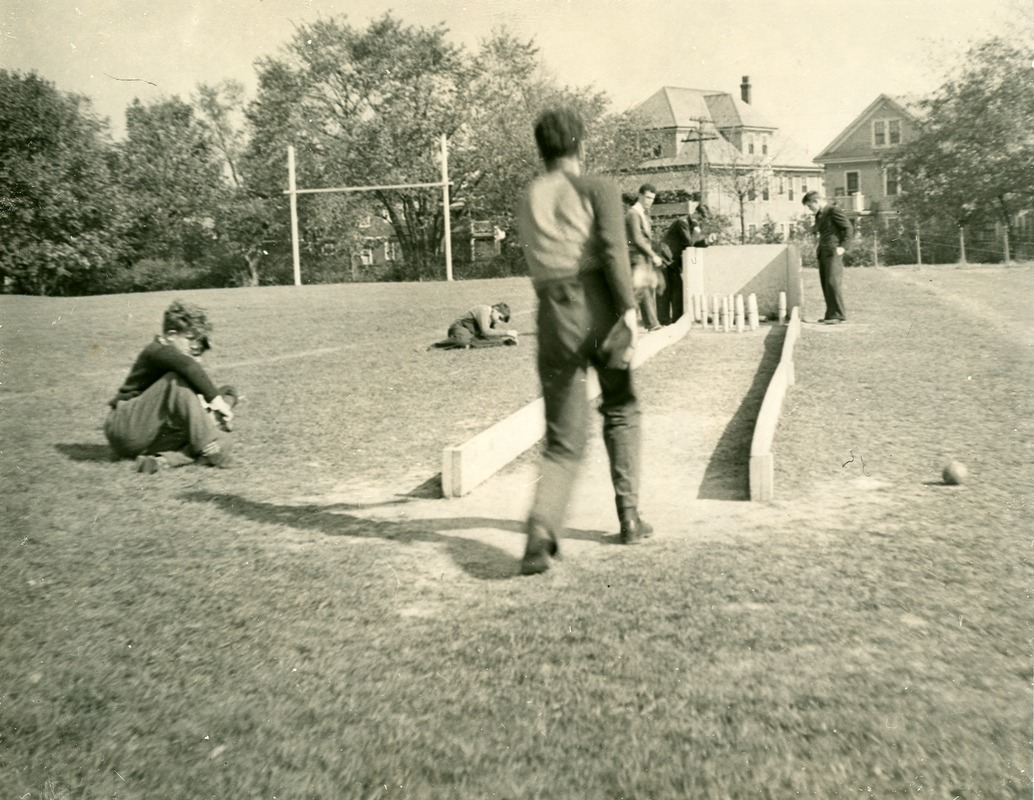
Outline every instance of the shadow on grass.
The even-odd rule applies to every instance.
[[[191,491],[182,496],[189,501],[214,505],[226,512],[257,523],[279,525],[299,530],[316,532],[328,536],[344,536],[358,538],[375,538],[406,543],[413,542],[432,542],[444,544],[450,556],[458,566],[474,578],[485,580],[503,580],[518,576],[519,560],[497,547],[469,537],[449,534],[457,531],[489,529],[514,533],[523,538],[525,532],[523,522],[505,519],[474,517],[392,520],[369,519],[342,512],[341,509],[352,509],[351,504],[323,505],[281,505],[250,500],[242,497],[203,491]],[[605,545],[617,543],[617,538],[601,531],[569,530],[564,538],[590,540]]]
[[[118,460],[107,444],[85,443],[60,443],[54,445],[56,450],[72,461],[83,462],[99,462],[110,463]]]
[[[785,327],[779,326],[765,337],[763,353],[757,370],[750,386],[739,406],[723,433],[711,455],[698,494],[698,499],[745,501],[750,499],[749,476],[749,464],[751,443],[755,424],[766,390],[778,364],[786,331]]]
[[[403,496],[406,499],[439,499],[443,497],[441,473],[438,473],[433,476],[408,492]]]

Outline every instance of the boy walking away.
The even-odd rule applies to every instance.
[[[608,180],[582,174],[584,127],[580,117],[568,109],[543,112],[535,125],[535,138],[546,172],[533,180],[522,195],[517,212],[520,239],[539,303],[537,365],[543,391],[546,422],[546,443],[528,523],[526,547],[520,570],[524,574],[538,574],[550,568],[550,559],[556,556],[578,470],[586,449],[589,427],[589,408],[585,386],[586,372],[591,365],[598,375],[601,391],[600,411],[623,544],[634,544],[651,535],[653,530],[638,514],[640,455],[640,411],[630,363],[637,337],[636,306],[619,190]]]
[[[200,362],[200,357],[209,347],[211,327],[202,308],[176,300],[164,312],[162,331],[140,353],[113,400],[103,430],[113,451],[121,458],[133,458],[135,471],[152,474],[166,468],[196,463],[211,466],[225,466],[228,460],[229,438],[237,396],[232,387],[226,386],[217,389]]]

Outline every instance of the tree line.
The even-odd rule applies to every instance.
[[[961,260],[965,261],[965,231],[977,232],[992,225],[1003,233],[1004,261],[1012,259],[1011,245],[1019,212],[1034,212],[1034,52],[1021,34],[1013,38],[993,38],[971,48],[939,89],[918,102],[920,135],[906,144],[894,158],[902,173],[903,193],[896,205],[905,228],[936,240],[958,238]]]
[[[637,121],[631,113],[613,113],[608,95],[593,88],[562,86],[542,65],[535,45],[498,28],[472,52],[448,41],[445,27],[411,27],[389,13],[360,29],[334,18],[299,26],[278,54],[257,61],[258,92],[250,101],[239,83],[200,84],[188,100],[172,97],[126,108],[126,137],[117,143],[86,97],[62,91],[38,75],[0,70],[0,278],[2,291],[42,295],[66,295],[291,282],[286,153],[289,144],[296,148],[298,187],[391,185],[435,181],[440,177],[437,143],[444,133],[448,140],[452,222],[488,220],[511,232],[517,193],[539,168],[530,129],[541,108],[560,104],[578,109],[588,123],[587,167],[595,172],[616,172],[637,164]],[[907,183],[899,205],[904,226],[972,225],[991,220],[1010,226],[1017,210],[1031,207],[1034,169],[1034,68],[1019,46],[997,38],[973,48],[940,90],[922,102],[921,136],[898,154]],[[392,224],[402,255],[391,277],[410,280],[440,278],[445,213],[439,190],[384,189],[361,194],[306,195],[299,198],[306,282],[346,279],[361,238],[360,219],[374,210]]]
[[[125,139],[114,142],[106,121],[95,116],[88,98],[62,91],[38,75],[0,70],[0,274],[5,292],[63,295],[289,282],[291,273],[286,151],[289,144],[296,148],[298,187],[357,186],[431,182],[440,179],[438,142],[443,133],[448,139],[452,219],[492,220],[503,229],[511,228],[517,193],[539,167],[531,134],[534,116],[545,106],[561,104],[579,109],[593,134],[588,149],[592,169],[612,170],[632,159],[631,115],[612,113],[607,95],[592,88],[562,86],[542,68],[535,45],[499,28],[472,52],[448,42],[445,27],[412,28],[389,13],[360,29],[335,18],[297,27],[279,54],[257,61],[258,93],[248,102],[239,83],[200,84],[189,100],[173,97],[127,107]],[[359,220],[374,210],[391,223],[402,252],[397,279],[440,278],[444,223],[440,190],[407,189],[350,194],[305,195],[299,198],[307,282],[343,277],[360,243]]]

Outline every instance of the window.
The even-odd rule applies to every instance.
[[[372,223],[372,217],[370,214],[366,214],[360,219],[359,224],[359,228],[369,228]]]
[[[790,202],[794,200],[794,186],[796,179],[792,175],[789,179],[788,184],[787,198]]]
[[[768,155],[768,150],[769,141],[767,135],[762,135],[761,144],[761,151],[763,155]]]
[[[400,249],[399,242],[395,240],[387,240],[384,245],[384,254],[385,260],[391,262],[398,261],[400,258]]]
[[[786,190],[786,180],[784,176],[780,175],[778,178],[778,192],[780,195],[785,194]]]
[[[887,119],[885,120],[874,120],[872,129],[873,133],[872,138],[873,146],[877,147],[881,147],[897,145],[901,143],[901,119]]]
[[[802,196],[808,193],[807,178],[802,176],[801,181],[801,190]]]
[[[663,145],[662,141],[658,135],[654,133],[645,133],[640,140],[640,145],[641,157],[647,159],[660,157],[663,153]]]
[[[364,246],[360,252],[360,260],[363,265],[368,266],[373,265],[373,252],[372,248],[368,246]]]
[[[764,180],[762,187],[762,201],[770,201],[770,189],[769,180]]]
[[[755,187],[752,183],[748,188],[747,193],[747,198],[750,202],[756,200],[756,191]]]
[[[885,169],[884,173],[885,187],[884,195],[888,196],[895,196],[899,194],[900,188],[900,177],[899,168],[894,165],[888,165]]]
[[[755,153],[755,138],[754,134],[749,134],[747,140],[747,154],[752,155]]]
[[[859,173],[856,171],[845,172],[846,188],[846,193],[848,196],[858,194],[859,192]]]
[[[756,225],[751,223],[748,227],[748,240],[753,240],[756,236]]]

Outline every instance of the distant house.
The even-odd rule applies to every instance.
[[[788,238],[802,212],[801,196],[810,189],[822,189],[822,170],[809,159],[803,148],[782,134],[778,127],[753,109],[749,77],[744,76],[739,99],[726,92],[664,86],[633,110],[642,123],[639,144],[643,161],[618,176],[623,192],[635,193],[641,183],[650,182],[661,192],[683,192],[693,200],[673,206],[654,205],[653,218],[660,222],[685,213],[699,201],[716,213],[741,221],[748,241],[768,221],[774,222],[778,231]]]
[[[401,247],[393,226],[385,219],[377,214],[370,213],[361,218],[358,226],[361,237],[361,243],[358,251],[352,255],[353,264],[357,266],[382,266],[401,261],[402,257]]]
[[[916,137],[918,112],[913,104],[904,98],[881,94],[842,132],[815,157],[814,161],[823,167],[827,194],[851,215],[867,215],[874,212],[893,213],[895,200],[901,192],[901,174],[893,159],[900,146]]]

